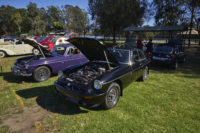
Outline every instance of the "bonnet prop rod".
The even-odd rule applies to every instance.
[[[110,63],[109,63],[106,52],[104,50],[104,54],[108,65],[110,72],[111,70]]]

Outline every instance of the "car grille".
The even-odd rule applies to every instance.
[[[71,82],[60,80],[58,80],[57,83],[58,84],[66,89],[68,89],[72,91],[86,92],[85,91],[85,89],[81,89],[83,88],[81,86],[77,86],[77,85]]]

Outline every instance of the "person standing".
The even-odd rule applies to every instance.
[[[152,39],[149,39],[149,41],[146,46],[147,48],[147,52],[150,52],[150,54],[153,50],[153,46]]]
[[[136,47],[142,50],[143,50],[143,44],[141,40],[139,39],[138,38],[137,43],[136,45],[138,46]]]

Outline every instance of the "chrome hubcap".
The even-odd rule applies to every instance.
[[[148,78],[147,77],[147,67],[144,72],[144,79]]]
[[[6,55],[2,52],[0,52],[0,57],[4,57]]]
[[[48,73],[49,75],[48,70],[44,69],[40,69],[37,75],[40,80],[46,80],[44,79],[48,78]]]
[[[35,55],[38,55],[39,53],[40,52],[36,49],[33,50],[35,51],[33,51]]]
[[[117,87],[114,87],[111,89],[110,90],[108,93],[106,99],[107,97],[107,102],[110,107],[114,106],[117,102],[118,98],[119,94],[118,96],[119,92]]]

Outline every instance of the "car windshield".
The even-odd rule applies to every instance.
[[[129,50],[117,49],[109,49],[109,50],[114,56],[117,60],[118,62],[123,63],[129,63],[129,59],[131,58],[129,58],[130,54],[130,51]]]
[[[173,47],[169,46],[160,46],[158,45],[154,51],[154,52],[158,52],[171,53],[173,49]]]
[[[51,53],[59,55],[64,55],[66,50],[66,47],[62,46],[56,46],[52,49]]]

